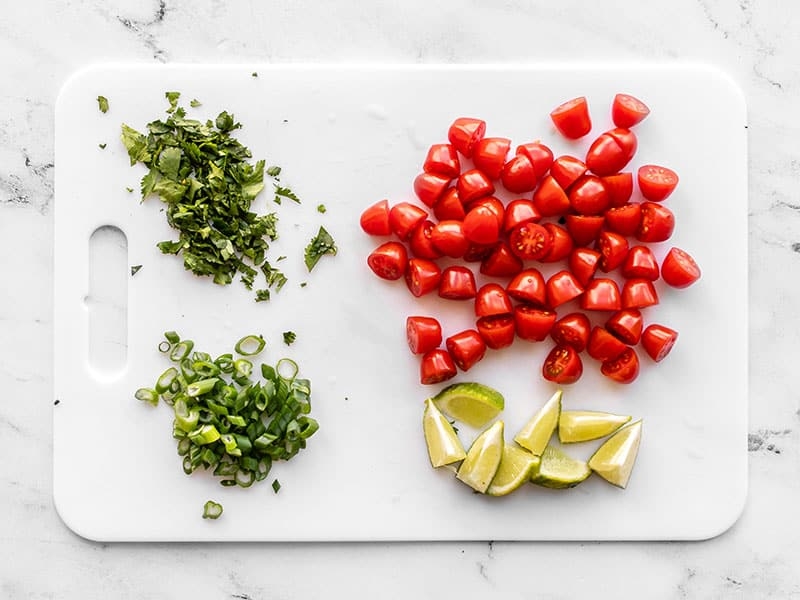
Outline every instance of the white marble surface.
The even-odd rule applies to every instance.
[[[591,9],[578,2],[421,2],[386,3],[285,1],[109,0],[32,0],[7,6],[0,24],[0,234],[4,251],[0,309],[2,329],[0,424],[0,598],[310,598],[349,595],[369,597],[419,597],[577,598],[611,595],[635,598],[800,598],[800,523],[800,401],[794,377],[800,342],[796,276],[800,247],[800,162],[798,158],[800,79],[796,65],[800,50],[800,8],[795,3],[748,0],[645,3],[604,2]],[[730,325],[750,328],[750,493],[744,514],[732,529],[716,539],[698,543],[537,543],[125,545],[92,544],[76,536],[62,524],[52,505],[52,294],[53,106],[58,89],[72,71],[87,63],[110,60],[144,62],[491,62],[569,60],[700,60],[720,66],[738,81],[748,100],[750,157],[750,291],[731,281],[731,293],[749,293],[750,322]]]

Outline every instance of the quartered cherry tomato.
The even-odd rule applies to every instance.
[[[450,354],[444,349],[438,348],[429,351],[423,355],[420,365],[420,383],[427,385],[436,384],[454,377],[457,373],[457,368]]]
[[[577,213],[581,215],[600,215],[605,212],[609,205],[609,197],[603,181],[599,178],[591,175],[582,177],[570,188],[568,196],[572,209]]]
[[[587,346],[587,353],[593,358],[602,362],[613,359],[621,355],[628,347],[623,341],[613,335],[603,327],[595,326],[590,333],[589,340]]]
[[[617,284],[614,280],[606,278],[593,278],[587,285],[581,298],[580,303],[581,308],[585,310],[596,310],[615,311],[621,309],[623,306],[619,289]]]
[[[555,223],[550,222],[543,225],[550,235],[551,241],[550,249],[544,257],[540,259],[543,262],[556,262],[564,259],[568,257],[572,250],[574,245],[571,237],[565,228]]]
[[[520,193],[532,191],[536,186],[538,179],[532,162],[525,154],[517,154],[508,161],[504,166],[501,172],[500,178],[503,185],[509,192],[516,193]]]
[[[591,129],[592,125],[588,107],[588,103],[585,97],[579,97],[568,101],[558,106],[550,113],[551,119],[559,132],[566,137],[572,139],[577,139],[589,133]]]
[[[537,222],[541,220],[542,216],[538,211],[531,200],[523,199],[515,199],[508,203],[504,210],[503,231],[507,232],[519,225],[531,222]]]
[[[457,367],[463,371],[467,371],[484,357],[487,347],[485,342],[477,330],[469,329],[453,335],[447,338],[445,344],[448,351]]]
[[[443,254],[432,244],[431,235],[435,223],[426,219],[415,228],[412,232],[409,239],[409,247],[413,255],[417,257],[433,260],[440,258]]]
[[[678,337],[677,331],[662,325],[653,323],[649,325],[644,331],[641,339],[642,345],[647,353],[653,361],[659,362],[665,358],[670,352]]]
[[[585,314],[578,312],[574,312],[566,315],[557,320],[552,329],[550,335],[557,345],[567,345],[572,347],[578,352],[582,352],[587,346],[591,329],[591,324],[588,318]]]
[[[512,277],[518,273],[523,269],[523,261],[514,255],[506,242],[502,241],[495,245],[491,252],[482,262],[480,268],[480,273],[492,277]]]
[[[512,304],[508,295],[505,290],[501,285],[494,283],[487,283],[480,287],[475,298],[475,313],[477,317],[483,317],[497,315],[509,314],[513,312]]]
[[[637,178],[639,188],[643,196],[648,200],[655,202],[661,202],[671,195],[677,185],[679,180],[678,176],[673,170],[657,165],[644,165],[638,169]]]
[[[450,179],[456,178],[460,173],[460,163],[456,148],[451,144],[434,144],[429,149],[423,165],[423,172],[441,175]]]
[[[616,95],[613,101],[611,114],[613,123],[618,127],[630,128],[639,123],[648,116],[650,111],[647,105],[632,95],[620,93]]]
[[[622,269],[623,276],[627,278],[642,278],[654,281],[659,278],[659,267],[655,256],[650,248],[646,246],[637,245],[630,248]]]
[[[517,336],[526,341],[542,341],[546,339],[555,323],[557,318],[556,312],[523,304],[514,307],[513,315],[514,315],[515,328]]]
[[[472,157],[473,150],[476,143],[484,137],[486,126],[485,121],[474,118],[462,117],[456,119],[449,128],[448,133],[448,141],[462,154],[468,158]]]
[[[652,281],[648,279],[637,279],[636,278],[626,280],[623,286],[621,297],[623,308],[643,308],[658,304],[658,295]]]
[[[573,156],[567,155],[563,155],[555,159],[550,168],[550,174],[556,181],[563,190],[566,190],[587,172],[587,165],[579,159]]]
[[[440,324],[435,318],[423,316],[409,316],[406,321],[406,337],[409,348],[413,354],[423,354],[440,346],[442,339],[442,329]]]
[[[553,243],[552,236],[545,227],[536,223],[530,222],[515,227],[509,234],[509,246],[512,252],[519,258],[523,260],[534,260],[543,258],[550,250]]]
[[[463,220],[465,216],[465,209],[458,195],[457,188],[453,186],[447,189],[439,199],[433,206],[433,211],[434,215],[438,221],[447,220]]]
[[[434,247],[444,255],[453,258],[459,258],[463,256],[467,250],[469,243],[465,235],[462,222],[453,220],[445,220],[437,223],[433,228],[431,232],[431,241]]]
[[[473,273],[469,268],[457,265],[446,267],[442,272],[438,287],[438,295],[443,298],[455,300],[465,300],[475,298],[477,291],[475,277]]]
[[[533,267],[519,272],[509,283],[506,288],[508,295],[513,299],[533,305],[543,307],[547,305],[547,299],[546,282],[541,272]]]
[[[408,265],[405,274],[406,283],[409,290],[415,297],[420,297],[433,291],[438,288],[441,275],[441,270],[437,264],[431,260],[418,258],[412,258],[408,260]]]
[[[481,335],[489,349],[499,349],[509,346],[513,343],[516,333],[514,320],[512,315],[507,314],[505,315],[497,315],[479,318],[476,323],[477,330]]]
[[[643,328],[643,318],[641,312],[637,309],[624,309],[614,313],[605,323],[605,328],[628,345],[634,345],[638,343],[641,337]]]
[[[627,203],[623,205],[609,208],[605,213],[605,222],[609,230],[625,236],[634,236],[638,230],[641,222],[641,205],[637,203]]]
[[[499,179],[512,143],[509,139],[500,137],[485,137],[476,144],[472,157],[475,167],[491,179],[495,180]]]
[[[554,160],[552,150],[539,141],[535,141],[519,145],[516,150],[516,154],[520,155],[524,155],[529,159],[533,166],[537,181],[546,175],[550,168]]]
[[[416,177],[413,184],[414,191],[417,196],[426,206],[431,207],[439,200],[447,189],[451,181],[451,178],[440,174],[423,172]]]
[[[653,202],[645,202],[641,204],[641,222],[638,230],[636,234],[636,239],[643,242],[652,243],[663,242],[670,238],[673,232],[675,224],[675,220],[674,215],[671,210],[660,204]]]
[[[583,247],[577,247],[571,252],[569,258],[569,269],[580,283],[582,286],[586,287],[594,276],[598,269],[601,256],[601,253],[594,249]]]
[[[604,231],[600,233],[597,242],[597,249],[601,252],[600,269],[604,272],[610,272],[623,264],[627,256],[629,249],[629,245],[626,237],[617,233],[610,231]]]
[[[634,381],[637,377],[639,373],[639,362],[637,353],[633,348],[627,347],[618,357],[604,361],[601,367],[601,373],[606,376],[619,383],[628,384]]]
[[[533,193],[532,202],[542,217],[559,216],[569,213],[571,207],[569,198],[564,190],[551,175],[547,175],[542,180],[539,185]]]
[[[566,228],[576,246],[587,246],[594,243],[597,239],[603,227],[605,220],[604,216],[583,214],[574,215],[570,214],[565,216]]]
[[[500,233],[500,225],[494,212],[488,206],[480,205],[470,209],[465,216],[463,222],[463,231],[466,238],[471,242],[479,244],[492,244],[498,241]]]
[[[407,240],[414,229],[428,217],[427,212],[418,206],[407,202],[401,202],[391,207],[389,214],[389,222],[391,230],[402,240]]]
[[[609,195],[609,206],[614,207],[621,206],[629,202],[633,191],[633,174],[630,172],[624,172],[606,176],[601,178]]]
[[[388,280],[397,280],[402,278],[405,274],[408,263],[408,259],[406,247],[401,243],[392,241],[382,244],[370,253],[367,259],[368,267],[379,277]]]
[[[560,384],[571,384],[576,382],[581,376],[583,372],[583,367],[581,359],[578,352],[572,346],[566,345],[556,345],[549,353],[546,358],[543,365],[542,372],[543,377],[548,380]]]
[[[547,281],[546,286],[547,303],[550,308],[554,309],[563,304],[580,296],[583,292],[583,288],[574,275],[568,270],[562,270],[552,275]]]
[[[477,169],[471,169],[461,174],[457,181],[456,185],[460,200],[465,206],[478,199],[493,194],[495,190],[494,184],[491,181],[483,172]]]
[[[365,233],[376,236],[386,236],[391,234],[392,230],[389,220],[390,209],[388,200],[384,199],[372,205],[363,211],[360,218],[360,226]]]
[[[685,251],[679,248],[674,247],[669,250],[664,259],[661,266],[661,275],[664,281],[669,285],[676,288],[684,288],[690,286],[700,278],[701,272],[699,267],[694,259]]]

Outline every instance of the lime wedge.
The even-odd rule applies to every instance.
[[[423,427],[428,453],[432,466],[436,468],[456,462],[465,458],[466,454],[462,445],[453,427],[443,414],[437,408],[431,399],[426,399],[423,416]]]
[[[570,457],[557,447],[547,446],[542,454],[539,468],[534,470],[531,480],[534,483],[545,487],[559,489],[574,487],[587,478],[591,473],[587,463]]]
[[[433,399],[439,409],[447,415],[456,420],[467,424],[473,427],[482,427],[496,417],[504,409],[504,398],[498,391],[483,384],[471,382],[464,382],[450,385],[438,393]]]
[[[465,458],[457,472],[456,477],[477,491],[482,493],[486,491],[497,472],[502,458],[504,446],[504,424],[502,420],[498,420],[476,438],[470,447]]]
[[[515,444],[506,443],[504,447],[502,456],[498,470],[485,493],[494,496],[504,496],[515,490],[530,479],[534,469],[538,466],[540,459],[528,451]]]
[[[589,467],[600,476],[610,483],[624,489],[628,483],[638,452],[641,437],[642,421],[639,420],[621,429],[600,446],[588,462]]]
[[[610,413],[595,411],[562,411],[559,419],[558,430],[559,440],[563,443],[573,443],[594,440],[604,437],[612,433],[631,420],[630,416],[619,415]]]
[[[557,390],[547,402],[528,422],[519,432],[514,439],[517,443],[537,456],[542,455],[558,424],[561,407],[562,390]]]

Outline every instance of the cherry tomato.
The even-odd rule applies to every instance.
[[[475,144],[484,137],[486,126],[485,121],[474,118],[462,117],[456,119],[449,128],[448,133],[448,141],[462,154],[469,159],[472,155]]]
[[[479,244],[493,244],[499,239],[500,231],[500,225],[495,213],[488,207],[483,205],[478,205],[468,211],[463,221],[463,231],[466,238],[471,242]]]
[[[628,163],[633,155],[628,153],[629,149],[622,147],[615,137],[609,132],[605,132],[598,137],[591,145],[586,156],[586,164],[591,171],[597,175],[602,176],[606,176],[614,174],[621,171]]]
[[[512,143],[509,139],[500,137],[485,137],[476,144],[472,157],[475,167],[481,171],[488,177],[493,180],[499,179]]]
[[[602,215],[582,215],[566,215],[565,219],[566,223],[566,228],[572,238],[575,245],[582,246],[586,246],[595,242],[603,226],[605,220]]]
[[[514,199],[505,208],[503,226],[502,228],[504,232],[508,232],[517,226],[525,223],[541,221],[542,216],[538,211],[531,200],[523,199]]]
[[[532,162],[525,154],[517,154],[504,164],[500,177],[503,185],[509,192],[516,193],[520,193],[532,191],[536,186],[538,179]]]
[[[638,231],[641,221],[641,205],[637,203],[628,203],[623,205],[609,208],[605,213],[605,221],[608,229],[624,236],[633,236]]]
[[[406,247],[401,243],[392,241],[380,245],[368,256],[367,261],[368,265],[375,274],[379,277],[388,280],[397,280],[402,278],[405,274],[407,268],[408,260]]]
[[[532,202],[542,217],[555,216],[560,216],[568,213],[571,207],[569,199],[566,193],[550,174],[544,177],[539,185],[533,193]]]
[[[504,219],[505,208],[502,202],[494,196],[486,196],[471,202],[467,207],[468,211],[478,207],[483,207],[489,210],[496,218],[498,225],[498,231],[501,227]]]
[[[407,240],[414,229],[427,218],[428,214],[421,207],[405,202],[400,202],[391,208],[389,214],[389,221],[391,230],[402,240]]]
[[[641,205],[641,214],[642,218],[639,229],[636,234],[636,239],[643,242],[652,243],[663,242],[670,238],[674,229],[675,221],[674,215],[671,210],[660,204],[652,202],[643,202]]]
[[[484,357],[487,347],[485,342],[477,330],[470,329],[458,333],[448,337],[445,343],[448,351],[458,368],[463,371],[467,371]]]
[[[457,187],[449,187],[433,206],[433,211],[434,215],[438,221],[447,220],[463,220],[465,216],[465,209],[458,195]]]
[[[589,340],[587,346],[587,353],[593,358],[602,362],[613,359],[621,355],[628,347],[623,341],[616,337],[603,327],[595,326],[590,333]]]
[[[544,277],[540,271],[534,268],[530,268],[520,272],[510,281],[506,288],[508,295],[513,299],[533,305],[543,307],[547,305],[547,298],[546,283]]]
[[[440,199],[449,186],[451,179],[445,176],[433,173],[423,172],[416,177],[413,184],[414,191],[417,196],[426,206],[431,207]]]
[[[579,97],[568,101],[558,106],[550,113],[551,119],[559,132],[566,137],[572,139],[577,139],[589,133],[592,125],[587,102],[586,97]]]
[[[612,104],[612,120],[617,127],[630,128],[637,124],[647,117],[650,111],[646,104],[631,95],[625,94],[616,94]]]
[[[574,275],[569,270],[562,270],[552,275],[547,281],[546,286],[547,305],[553,309],[580,296],[583,292],[583,288]]]
[[[545,256],[550,250],[552,246],[552,236],[545,227],[536,223],[530,222],[518,226],[511,230],[509,237],[509,245],[512,253],[522,260],[530,260],[539,259]]]
[[[459,258],[464,255],[470,243],[465,236],[462,221],[446,220],[438,223],[434,226],[431,232],[431,240],[434,247],[446,256],[454,258]]]
[[[516,150],[516,154],[525,155],[533,165],[537,181],[545,176],[551,167],[553,160],[553,153],[550,148],[538,141],[534,141],[526,144],[519,145]]]
[[[581,298],[580,305],[583,310],[599,310],[614,311],[619,310],[623,307],[619,289],[617,284],[614,280],[605,278],[595,278],[588,283]]]
[[[552,329],[550,335],[557,345],[567,345],[572,347],[578,352],[582,352],[586,347],[588,343],[591,328],[591,324],[588,318],[585,314],[578,312],[572,312],[557,320]]]
[[[641,193],[648,200],[655,202],[661,202],[671,195],[678,183],[679,179],[677,174],[672,170],[665,167],[654,165],[644,165],[638,169],[637,176],[638,185]]]
[[[497,244],[488,256],[483,260],[480,268],[480,272],[485,275],[493,277],[512,277],[523,270],[523,264],[521,260],[513,254],[507,243],[503,241]]]
[[[360,226],[365,233],[376,236],[386,236],[391,234],[392,230],[389,220],[390,209],[388,200],[384,199],[372,205],[363,211],[360,218]]]
[[[480,262],[484,261],[491,255],[495,248],[496,244],[486,245],[469,243],[467,250],[462,258],[463,261],[468,263],[475,262]]]
[[[412,254],[417,257],[433,260],[440,258],[442,254],[439,250],[434,247],[431,238],[432,231],[434,227],[434,223],[426,219],[413,230],[409,239],[409,246]]]
[[[441,175],[450,179],[456,178],[460,173],[460,164],[456,148],[451,144],[434,144],[429,149],[423,165],[423,171],[429,173]]]
[[[645,246],[638,245],[630,248],[625,261],[622,267],[622,273],[625,278],[642,278],[654,281],[659,278],[659,266],[651,249]]]
[[[500,349],[509,346],[513,343],[515,336],[515,325],[513,315],[497,315],[479,318],[476,323],[477,328],[488,348],[495,349]]]
[[[650,324],[644,331],[641,339],[642,345],[647,353],[653,361],[659,362],[665,358],[670,352],[678,337],[677,331],[659,324]]]
[[[556,345],[549,353],[546,358],[543,365],[542,372],[543,377],[548,380],[560,384],[570,384],[574,383],[581,377],[583,370],[582,362],[578,352],[572,346],[566,345]]]
[[[641,337],[643,328],[643,318],[639,309],[624,309],[616,312],[605,322],[605,328],[628,345],[634,345],[638,343]]]
[[[614,207],[625,205],[630,199],[633,191],[633,174],[630,172],[624,172],[606,176],[601,178],[609,195],[609,206]]]
[[[642,308],[658,304],[658,296],[652,281],[648,279],[637,279],[636,278],[626,280],[623,286],[622,293],[622,308]]]
[[[601,252],[600,269],[604,272],[610,272],[623,264],[627,256],[629,249],[629,245],[627,239],[623,236],[617,233],[610,231],[604,231],[600,233],[597,242],[597,249]]]
[[[461,174],[457,181],[456,185],[461,202],[465,206],[482,197],[490,195],[494,193],[495,189],[494,185],[484,173],[477,169],[471,169]]]
[[[444,349],[438,348],[429,351],[423,355],[420,365],[420,382],[425,385],[436,384],[454,377],[457,373],[457,368],[450,354]]]
[[[475,313],[477,317],[483,317],[497,315],[509,314],[513,312],[512,304],[508,295],[503,287],[495,283],[487,283],[480,287],[477,293],[475,301]]]
[[[601,257],[601,253],[591,248],[578,247],[571,252],[569,258],[569,268],[581,285],[586,287],[594,276],[599,266],[599,262]]]
[[[579,159],[573,156],[567,155],[563,155],[555,159],[550,168],[550,174],[556,181],[563,190],[568,190],[570,186],[583,176],[587,171],[587,165]]]
[[[526,341],[542,341],[547,338],[555,323],[557,318],[556,312],[523,304],[514,307],[514,316],[515,328],[517,336]]]
[[[633,348],[627,347],[619,356],[615,358],[604,361],[601,366],[601,373],[606,376],[619,383],[628,384],[634,381],[637,377],[639,373],[639,363],[638,356]]]
[[[699,267],[694,259],[685,250],[674,247],[669,250],[664,259],[661,266],[661,275],[665,282],[669,285],[676,288],[684,288],[690,286],[700,278],[701,272]]]
[[[572,250],[574,245],[571,237],[569,233],[565,228],[553,223],[546,223],[544,226],[551,238],[551,245],[550,249],[545,256],[541,258],[541,262],[557,262],[568,257]]]
[[[638,147],[638,141],[636,135],[630,129],[617,127],[607,132],[618,144],[622,150],[624,159],[626,164],[632,159],[636,152]]]
[[[423,316],[409,316],[406,321],[406,337],[409,348],[413,354],[423,354],[440,346],[442,339],[442,329],[440,324],[435,318]]]
[[[418,258],[409,258],[405,276],[406,284],[411,293],[416,297],[420,297],[429,293],[438,288],[441,275],[441,270],[437,264],[431,260]]]
[[[571,206],[576,213],[584,215],[600,215],[609,207],[609,196],[601,179],[594,176],[584,176],[577,181],[570,189],[568,195]]]
[[[443,298],[455,300],[465,300],[475,298],[477,291],[475,278],[473,273],[469,268],[457,265],[446,267],[442,272],[438,288],[438,295]]]

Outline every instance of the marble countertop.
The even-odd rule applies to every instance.
[[[575,1],[534,5],[524,1],[433,3],[411,0],[397,4],[356,2],[175,0],[29,1],[7,10],[0,26],[0,56],[4,77],[0,92],[0,229],[4,252],[0,310],[3,338],[0,377],[5,392],[0,403],[0,514],[0,598],[311,598],[348,593],[372,597],[415,597],[582,598],[591,595],[640,598],[800,598],[800,523],[800,402],[790,366],[800,358],[798,283],[792,273],[800,258],[800,162],[798,158],[800,75],[794,65],[800,53],[800,10],[796,5],[753,1],[681,0],[670,3],[607,2],[590,9]],[[713,540],[690,543],[515,543],[137,544],[94,544],[75,535],[60,521],[52,503],[52,275],[54,102],[60,86],[75,69],[94,62],[378,62],[413,63],[537,62],[554,60],[701,60],[726,70],[745,91],[749,122],[749,322],[730,324],[750,330],[749,498],[742,517],[730,530]],[[733,281],[731,293],[746,293]]]

